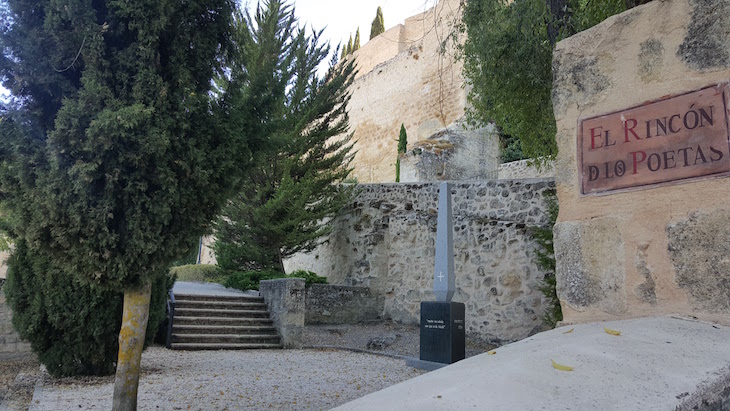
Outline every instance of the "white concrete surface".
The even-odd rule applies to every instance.
[[[336,409],[343,410],[585,410],[675,410],[720,380],[723,388],[730,385],[730,328],[694,321],[670,317],[656,317],[561,327],[497,349],[494,355],[482,354],[365,396]],[[551,361],[574,367],[574,371],[561,371],[553,368]],[[606,334],[604,327],[621,331],[621,336]]]
[[[216,283],[190,282],[176,281],[173,287],[173,293],[178,294],[207,295],[222,296],[229,296],[252,295],[257,296],[260,294],[256,291],[250,290],[245,292],[237,289],[228,288]]]

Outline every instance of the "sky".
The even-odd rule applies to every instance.
[[[406,18],[420,13],[434,6],[438,0],[294,0],[295,14],[300,20],[300,24],[306,23],[307,27],[313,26],[317,30],[324,28],[323,38],[330,41],[333,50],[341,42],[345,46],[351,33],[354,39],[356,29],[360,27],[361,47],[369,40],[370,28],[378,6],[382,8],[386,30],[403,23]],[[255,8],[256,0],[247,0]]]

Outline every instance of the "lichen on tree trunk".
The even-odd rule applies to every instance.
[[[148,283],[140,287],[125,290],[124,294],[123,315],[122,324],[119,335],[119,349],[114,388],[113,411],[135,411],[137,407],[137,396],[139,380],[141,359],[149,313],[149,308],[152,284]]]

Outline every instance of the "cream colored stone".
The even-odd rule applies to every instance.
[[[462,75],[462,64],[454,59],[454,45],[447,47],[446,53],[441,54],[441,42],[452,31],[459,14],[459,0],[441,0],[436,6],[422,13],[407,19],[404,24],[392,28],[368,42],[353,54],[358,66],[359,72],[351,88],[352,97],[348,106],[351,128],[354,134],[356,155],[352,165],[354,170],[351,176],[361,183],[374,182],[394,182],[398,140],[401,124],[405,125],[408,134],[409,146],[445,128],[463,116],[466,103],[466,92]]]
[[[560,210],[555,233],[558,285],[566,323],[669,314],[687,315],[730,325],[730,309],[721,304],[710,307],[698,298],[703,295],[720,301],[730,293],[730,283],[721,258],[713,265],[699,260],[718,256],[728,239],[721,236],[691,234],[707,243],[695,251],[686,251],[691,246],[679,239],[680,226],[682,233],[719,233],[712,222],[723,221],[730,212],[730,185],[727,177],[593,196],[580,196],[576,142],[579,120],[624,109],[669,95],[691,91],[730,80],[730,55],[727,37],[730,19],[730,4],[722,1],[665,0],[655,1],[611,18],[591,29],[560,42],[554,55],[555,80],[553,94],[559,152],[555,167]],[[585,281],[583,294],[570,295],[571,281]],[[713,250],[701,255],[702,247]]]

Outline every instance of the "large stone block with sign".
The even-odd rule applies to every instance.
[[[558,43],[554,56],[553,104],[556,120],[559,152],[556,162],[556,181],[561,213],[554,229],[557,286],[567,323],[652,315],[679,314],[730,325],[730,178],[730,126],[728,121],[730,97],[730,49],[727,45],[727,34],[730,30],[730,3],[723,1],[668,0],[651,2],[609,19],[597,26]]]

